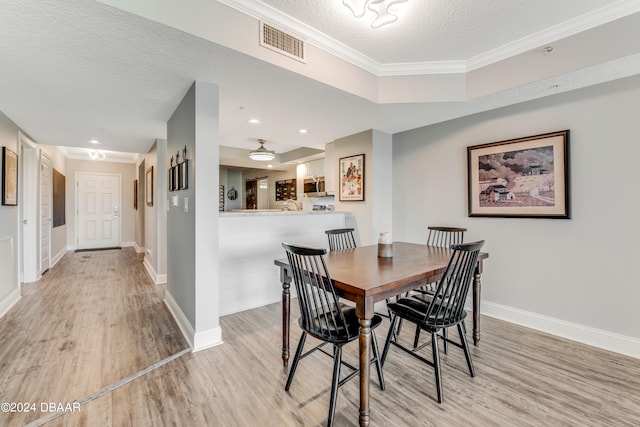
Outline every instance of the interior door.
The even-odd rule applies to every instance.
[[[52,203],[51,172],[50,159],[42,152],[40,158],[40,216],[39,226],[40,232],[39,247],[40,251],[39,266],[40,275],[49,269],[51,260],[51,247]]]
[[[111,174],[78,173],[76,177],[77,191],[76,203],[77,221],[77,249],[95,249],[115,247],[120,247],[120,176]]]

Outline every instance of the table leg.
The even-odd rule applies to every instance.
[[[291,278],[287,276],[282,278],[282,354],[283,366],[287,368],[290,355],[289,339],[290,335],[290,288]]]
[[[370,411],[369,407],[370,393],[370,382],[371,338],[371,319],[359,318],[360,328],[359,340],[360,370],[360,409],[359,422],[361,427],[370,425]]]
[[[476,267],[474,274],[473,283],[473,342],[475,346],[478,346],[480,341],[480,302],[481,286],[482,264],[483,263],[479,262]]]

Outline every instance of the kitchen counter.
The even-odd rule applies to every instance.
[[[293,211],[253,210],[220,212],[219,218],[220,280],[219,301],[220,315],[225,315],[276,302],[281,300],[281,284],[279,278],[279,270],[273,263],[273,259],[286,257],[282,242],[329,249],[325,230],[339,228],[356,227],[354,212],[322,211]]]
[[[222,217],[231,216],[258,216],[281,215],[294,215],[309,214],[313,215],[322,214],[331,214],[340,213],[344,214],[346,212],[340,212],[328,210],[308,211],[293,211],[278,209],[258,209],[252,210],[246,209],[248,210],[234,210],[221,212],[218,214]]]

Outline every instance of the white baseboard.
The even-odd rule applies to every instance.
[[[50,267],[52,267],[56,265],[62,258],[67,252],[67,250],[68,249],[64,248],[60,251],[52,258]]]
[[[169,310],[177,324],[182,334],[187,341],[190,348],[193,350],[194,347],[193,338],[195,334],[194,330],[192,326],[170,293],[166,291],[164,300],[165,304]]]
[[[143,263],[143,265],[145,269],[154,283],[155,285],[166,283],[167,279],[167,278],[166,274],[157,274],[157,273],[149,261],[147,257],[145,257]]]
[[[136,242],[132,242],[133,241],[129,242],[122,242],[120,246],[121,247],[134,247],[136,246]]]
[[[4,316],[21,298],[20,288],[15,289],[4,298],[0,302],[0,318]]]
[[[546,316],[490,302],[482,302],[481,309],[481,314],[523,326],[596,347],[640,359],[640,340],[635,338],[622,335]]]
[[[145,249],[145,247],[138,246],[137,244],[138,243],[134,244],[134,246],[136,253],[144,253]]]
[[[192,351],[195,352],[213,347],[218,345],[223,344],[222,337],[222,330],[220,326],[210,329],[206,331],[201,332],[197,332],[194,337],[194,346],[192,347]]]
[[[70,244],[68,245],[67,246],[67,251],[68,251],[72,252],[76,250],[76,245]]]
[[[192,351],[195,352],[216,346],[222,344],[222,330],[219,326],[209,330],[195,333],[193,327],[169,292],[165,292],[165,304],[171,313],[179,327],[183,335],[187,341]]]

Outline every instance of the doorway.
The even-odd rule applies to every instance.
[[[262,178],[258,178],[247,180],[245,185],[246,203],[246,209],[269,209],[269,182],[267,176]]]
[[[98,249],[120,247],[120,175],[110,174],[76,173],[76,180],[77,195],[76,200],[77,213],[76,222],[76,230],[77,249]]]
[[[45,153],[41,151],[40,160],[40,215],[39,227],[40,231],[39,246],[39,274],[41,275],[49,269],[51,261],[51,240],[52,218],[52,207],[51,162],[49,158]]]

